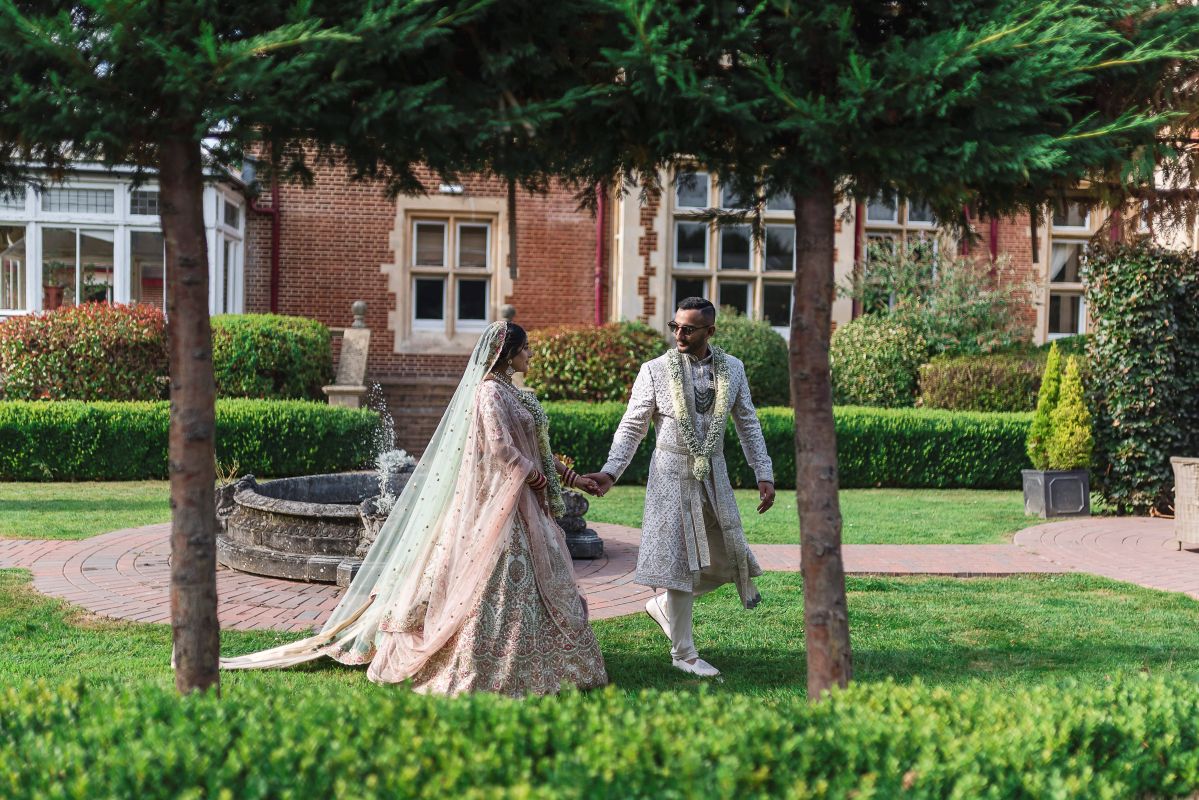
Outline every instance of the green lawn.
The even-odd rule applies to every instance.
[[[859,489],[841,491],[845,543],[992,543],[1009,541],[1012,533],[1041,520],[1025,517],[1019,491]],[[0,538],[80,539],[114,530],[170,520],[166,481],[95,483],[0,483]],[[758,498],[755,490],[737,490],[738,503],[750,543],[797,543],[799,539],[793,491],[781,492],[774,508],[762,516],[756,513]],[[603,498],[592,498],[588,520],[640,527],[644,503],[644,487],[619,485]]]
[[[119,529],[169,521],[168,488],[166,481],[136,481],[130,482],[64,483],[0,483],[0,538],[80,539]]]
[[[1008,688],[1028,684],[1058,684],[1067,679],[1096,684],[1119,672],[1147,671],[1188,678],[1199,674],[1199,604],[1181,595],[1159,592],[1088,576],[1072,575],[997,579],[849,578],[848,583],[856,678],[865,681],[921,679],[924,683],[956,687],[979,683]],[[0,671],[7,679],[42,678],[55,682],[81,675],[99,683],[171,683],[169,627],[105,621],[33,591],[27,572],[3,569],[0,573]],[[696,609],[696,640],[702,654],[726,672],[716,691],[768,697],[803,694],[803,631],[798,575],[770,573],[760,580],[765,602],[754,611],[742,611],[730,586],[699,600]],[[645,614],[595,623],[612,680],[624,691],[692,688],[700,683],[670,668],[666,640]],[[386,691],[367,682],[363,671],[325,661],[290,670],[226,673],[222,682],[228,693],[249,684],[301,690],[340,684],[358,691]],[[289,638],[282,633],[226,631],[222,649],[228,654],[249,652]]]
[[[856,544],[967,544],[1008,542],[1013,533],[1040,521],[1024,516],[1022,495],[1019,491],[958,490],[851,489],[840,492],[844,542]],[[780,492],[774,507],[765,514],[757,514],[758,496],[757,490],[736,490],[738,505],[748,540],[752,543],[799,543],[799,533],[794,492],[789,490]],[[590,498],[589,521],[641,527],[644,502],[644,486],[616,486],[603,498]]]

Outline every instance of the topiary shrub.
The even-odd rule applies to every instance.
[[[1059,402],[1061,375],[1061,360],[1058,348],[1054,345],[1050,347],[1045,369],[1037,399],[1037,403],[1027,442],[1027,452],[1034,469],[1041,470],[1049,469],[1048,443],[1053,431],[1052,415]]]
[[[834,402],[840,404],[891,407],[904,407],[914,405],[919,367],[926,361],[927,351],[923,337],[913,328],[892,315],[866,314],[837,329],[832,336],[830,348]]]
[[[269,399],[323,399],[322,386],[329,384],[333,377],[331,335],[328,329],[318,321],[307,318],[266,314],[219,315],[212,319],[213,361],[218,396]]]
[[[640,322],[623,322],[600,326],[562,326],[530,332],[530,339],[533,355],[524,383],[544,401],[579,400],[594,402],[616,401],[626,402],[641,364],[662,354],[668,346],[663,334]]]
[[[966,411],[1001,412],[1024,412],[1033,410],[1045,360],[1038,355],[994,354],[980,356],[938,357],[920,367],[919,377],[920,403],[924,407]]]
[[[43,313],[14,317],[0,324],[0,372],[3,376],[3,394],[8,399],[33,400],[155,400],[164,396],[168,366],[165,321],[161,310],[145,305],[117,305],[89,303]]]
[[[1058,402],[1051,415],[1052,432],[1046,445],[1046,453],[1050,469],[1071,470],[1088,468],[1091,464],[1093,441],[1090,415],[1085,405],[1078,357],[1070,356],[1067,361],[1067,365],[1061,383]]]
[[[1087,304],[1092,330],[1088,338],[1089,375],[1086,380],[1095,433],[1095,485],[1106,501],[1120,513],[1145,513],[1152,509],[1168,512],[1173,504],[1174,481],[1170,456],[1199,456],[1199,255],[1134,243],[1092,250],[1084,265]]]
[[[786,340],[766,322],[748,318],[732,309],[725,308],[720,310],[717,322],[717,333],[712,342],[744,362],[747,377],[755,404],[765,406],[779,406],[790,405],[789,354]]]

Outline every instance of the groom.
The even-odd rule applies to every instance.
[[[762,572],[747,544],[726,467],[723,446],[727,419],[731,415],[747,460],[754,471],[760,494],[759,514],[771,508],[775,495],[772,467],[752,401],[743,362],[708,343],[715,333],[716,309],[708,300],[692,297],[681,301],[669,326],[676,346],[657,358],[642,364],[626,411],[615,434],[608,460],[601,472],[591,474],[602,495],[621,477],[653,421],[657,434],[646,493],[642,535],[635,581],[663,591],[649,600],[645,609],[671,640],[672,665],[686,673],[707,677],[721,674],[698,655],[692,636],[693,599],[732,581],[745,608],[753,608],[761,599],[752,578]]]

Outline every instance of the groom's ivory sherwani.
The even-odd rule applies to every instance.
[[[701,482],[692,474],[692,461],[675,415],[668,353],[642,365],[632,391],[630,402],[617,430],[607,462],[602,471],[618,479],[630,463],[652,420],[657,433],[647,486],[642,536],[635,581],[648,587],[701,593],[726,582],[736,583],[742,602],[750,608],[760,599],[752,579],[762,572],[746,541],[721,445],[714,451],[708,476]],[[743,363],[727,353],[729,388],[726,400],[745,455],[758,481],[773,481],[772,466],[752,401]],[[704,360],[685,355],[682,379],[687,412],[692,416],[701,443],[717,411],[715,405],[705,413],[696,413],[694,388],[714,386],[717,379],[711,351]]]

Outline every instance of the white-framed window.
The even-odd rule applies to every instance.
[[[869,223],[898,225],[900,204],[897,194],[877,195],[866,204],[866,222]]]
[[[26,201],[26,191],[24,187],[6,191],[0,191],[0,211],[7,212],[14,212],[24,216],[27,210]]]
[[[669,283],[674,308],[682,298],[696,296],[707,298],[720,307],[731,307],[754,319],[771,320],[784,336],[789,335],[792,284],[796,261],[794,202],[790,195],[775,192],[768,194],[763,210],[764,236],[760,246],[754,244],[750,223],[710,224],[693,219],[695,210],[717,207],[728,210],[743,210],[749,203],[729,184],[722,184],[715,176],[699,171],[682,171],[676,176],[670,209],[672,241],[667,246],[671,255]]]
[[[81,214],[109,216],[115,213],[115,188],[100,188],[61,186],[47,188],[41,192],[41,211],[54,214]]]
[[[935,226],[937,221],[931,207],[927,202],[909,199],[906,203],[906,216],[907,224],[911,227],[916,227],[931,228]]]
[[[29,309],[29,290],[31,281],[30,248],[27,243],[29,224],[20,224],[0,223],[0,312],[22,312]]]
[[[129,238],[127,248],[129,267],[129,290],[129,303],[150,305],[165,311],[166,305],[166,273],[165,238],[159,229],[137,228],[128,231]]]
[[[139,188],[129,191],[129,215],[135,217],[158,217],[160,213],[159,200],[159,193],[157,189]]]
[[[495,319],[493,289],[495,254],[494,219],[467,215],[415,215],[409,224],[410,239],[407,261],[411,279],[411,325],[413,330],[448,333],[481,331]]]
[[[1052,226],[1055,231],[1089,231],[1091,225],[1090,210],[1088,206],[1079,201],[1068,201],[1061,204],[1055,204],[1052,214]]]
[[[52,310],[65,305],[77,305],[89,302],[114,302],[116,281],[115,229],[96,229],[47,225],[40,228],[40,240],[42,295],[41,306],[42,310]]]
[[[1048,312],[1048,339],[1056,339],[1086,333],[1086,312],[1085,295],[1080,291],[1051,291],[1049,295]]]

